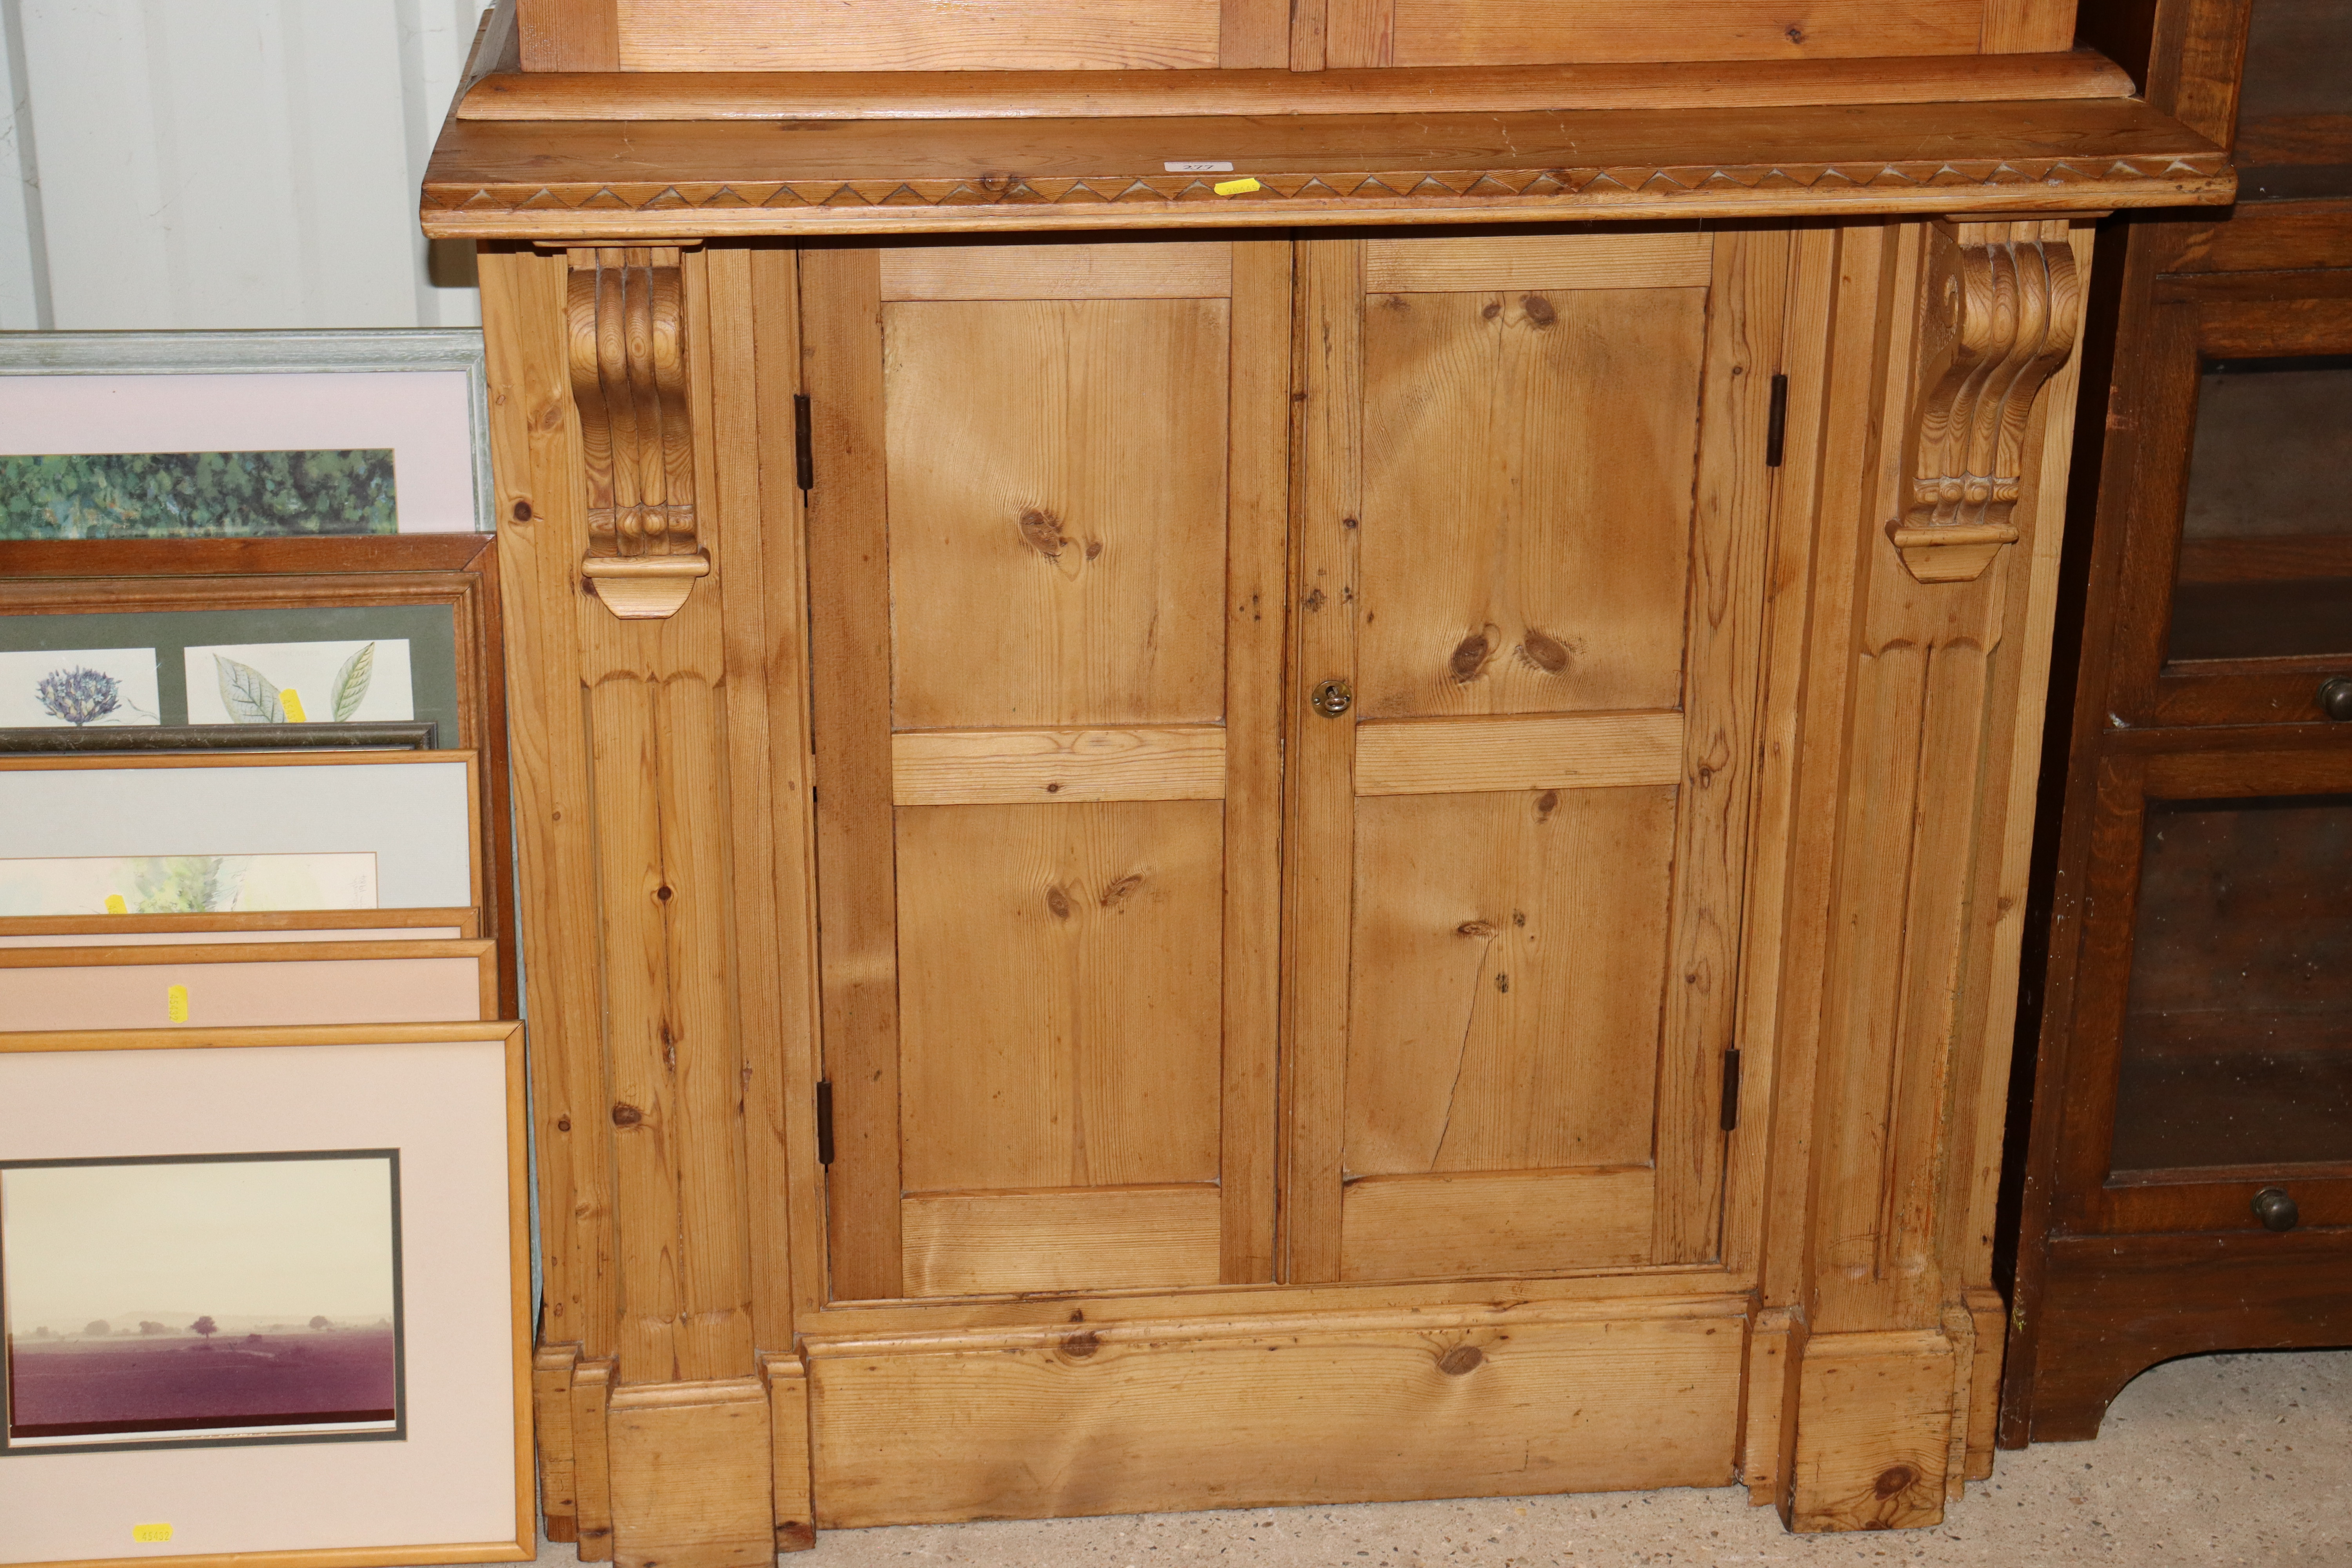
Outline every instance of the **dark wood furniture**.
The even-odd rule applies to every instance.
[[[2042,878],[2048,935],[2001,1429],[2004,1445],[2092,1437],[2119,1388],[2147,1366],[2187,1352],[2352,1342],[2352,19],[2346,0],[2161,0],[2084,12],[2084,35],[2143,77],[2150,101],[2236,148],[2245,170],[2236,209],[2188,221],[2117,219],[2103,236],[2086,377],[2113,365],[2105,420],[2086,415],[2077,451],[2077,511],[2092,502],[2071,727],[2053,722],[2052,781],[2063,767],[2063,814]]]

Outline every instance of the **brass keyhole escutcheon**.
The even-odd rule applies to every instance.
[[[1318,684],[1312,691],[1310,701],[1313,708],[1326,717],[1338,717],[1348,711],[1352,703],[1353,696],[1351,688],[1348,682],[1336,679],[1327,679]]]

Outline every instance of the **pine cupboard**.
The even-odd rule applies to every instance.
[[[427,230],[478,242],[493,387],[546,1278],[535,1402],[547,1530],[594,1562],[742,1564],[829,1529],[913,1521],[1740,1482],[1801,1530],[1922,1525],[1990,1465],[2002,1318],[1989,1245],[2091,212],[2229,197],[2227,164],[2042,16],[1762,34],[1734,3],[1692,25],[1690,64],[1612,66],[1658,47],[1626,28],[1510,30],[1478,7],[1172,5],[907,8],[888,25],[779,4],[734,16],[553,0],[493,17],[425,188]]]

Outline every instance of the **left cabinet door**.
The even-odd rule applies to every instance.
[[[824,1058],[835,1137],[827,1183],[831,1296],[839,1300],[1248,1282],[1272,1278],[1282,657],[1291,258],[1286,241],[1190,239],[814,247],[802,256],[803,335],[810,434],[809,552]]]

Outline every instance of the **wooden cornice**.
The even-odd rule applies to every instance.
[[[1036,120],[755,121],[450,121],[423,186],[423,224],[434,237],[669,242],[690,237],[1484,221],[1718,219],[1865,213],[1945,215],[2088,211],[2230,202],[2235,179],[2220,147],[2136,100],[2106,99],[1752,108]],[[1232,172],[1170,173],[1166,164],[1188,160],[1231,163]]]
[[[2093,49],[2063,53],[1746,62],[1734,68],[1715,60],[1628,64],[1338,69],[1307,72],[1276,69],[1083,71],[523,72],[510,61],[492,63],[468,83],[455,110],[466,121],[836,121],[1135,118],[1546,111],[1620,109],[1663,110],[2126,98],[2134,92],[2130,75]]]

